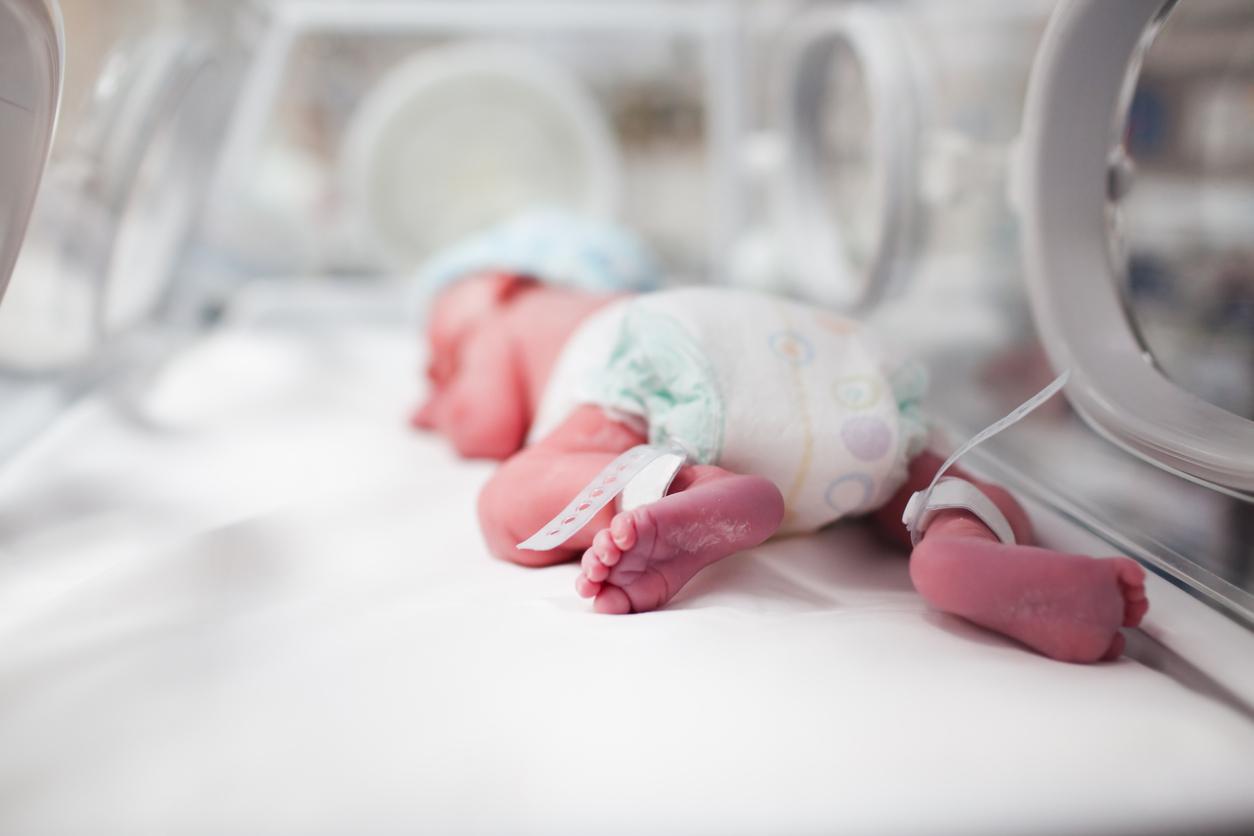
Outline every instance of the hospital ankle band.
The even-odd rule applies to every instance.
[[[958,479],[942,479],[946,471],[963,455],[978,445],[1021,420],[1062,389],[1069,378],[1070,371],[1065,371],[1046,387],[1006,416],[980,432],[956,450],[937,471],[928,487],[923,491],[913,494],[903,513],[902,520],[910,533],[912,543],[917,544],[937,511],[946,508],[962,508],[973,513],[988,525],[1002,542],[1014,543],[1013,532],[1001,511],[980,491],[968,482]],[[954,482],[961,483],[966,488],[955,485],[941,489],[942,485]]]
[[[908,524],[911,534],[912,543],[916,544],[940,510],[959,509],[970,512],[989,528],[1002,543],[1015,544],[1013,529],[1004,515],[991,499],[972,483],[956,477],[945,477],[935,484],[925,501],[921,492],[914,493],[903,515],[903,521],[910,518],[914,522]]]
[[[628,510],[661,499],[677,472],[688,460],[680,449],[648,445],[638,445],[625,452],[610,463],[556,516],[528,538],[516,546],[520,549],[546,551],[560,546],[590,522],[598,512],[620,495],[624,496],[622,507]]]

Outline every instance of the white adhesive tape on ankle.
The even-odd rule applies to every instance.
[[[647,445],[638,445],[625,452],[610,463],[570,501],[562,511],[527,539],[518,544],[517,548],[538,551],[550,550],[564,543],[590,522],[597,513],[616,498],[655,461],[666,458],[665,467],[651,468],[643,475],[648,483],[632,490],[636,505],[641,504],[656,492],[659,499],[686,460],[684,453],[678,449]],[[665,483],[658,494],[655,487],[664,479]]]
[[[913,494],[903,513],[902,520],[910,533],[912,543],[917,544],[927,525],[936,514],[928,514],[929,510],[958,507],[967,509],[983,520],[1003,542],[1014,543],[1013,533],[1000,510],[977,488],[964,480],[951,480],[967,485],[979,498],[962,490],[972,501],[968,503],[941,505],[933,501],[933,495],[937,490],[946,471],[966,452],[1021,420],[1062,389],[1069,378],[1070,373],[1067,369],[1042,390],[1001,419],[983,430],[960,447],[938,469],[928,487],[923,491]],[[1009,540],[980,511],[990,512],[1010,533]],[[950,488],[951,495],[957,497],[959,488]]]
[[[935,484],[926,500],[926,505],[918,506],[925,494],[917,491],[912,497],[902,518],[911,518],[915,521],[910,529],[912,542],[916,544],[938,513],[946,509],[962,509],[970,512],[988,527],[1002,543],[1015,544],[1013,529],[1005,516],[991,499],[972,483],[956,477],[945,477]]]

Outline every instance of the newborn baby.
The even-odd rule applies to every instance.
[[[529,567],[580,560],[576,589],[600,613],[624,614],[660,608],[703,568],[778,534],[811,532],[841,517],[865,516],[890,538],[912,547],[901,517],[911,495],[926,488],[943,462],[924,448],[926,433],[918,408],[922,377],[912,364],[892,364],[855,322],[804,305],[747,291],[697,287],[643,294],[597,292],[545,283],[516,272],[486,270],[450,282],[434,297],[428,321],[430,395],[413,417],[414,426],[443,434],[463,456],[504,460],[479,497],[479,518],[487,544],[494,555]],[[1125,646],[1119,627],[1137,625],[1148,608],[1142,568],[1129,559],[1062,554],[1033,546],[1031,526],[1023,510],[1005,490],[951,470],[975,487],[979,502],[932,511],[909,556],[912,582],[929,604],[1021,641],[1049,657],[1074,663],[1115,659]],[[665,497],[617,514],[611,504],[559,548],[537,553],[516,546],[542,527],[620,454],[644,442],[677,446],[688,456]]]

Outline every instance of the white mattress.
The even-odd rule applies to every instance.
[[[910,590],[905,560],[853,525],[731,558],[700,577],[665,611],[632,617],[598,617],[573,593],[574,567],[525,570],[489,559],[477,535],[472,500],[491,467],[457,461],[438,441],[408,432],[403,419],[417,392],[413,334],[331,307],[335,315],[303,317],[299,327],[269,315],[247,315],[175,359],[138,405],[89,400],[2,474],[0,504],[0,832],[120,834],[327,833],[1106,833],[1195,832],[1254,823],[1254,721],[1231,705],[1133,660],[1091,667],[1057,664],[924,606]]]

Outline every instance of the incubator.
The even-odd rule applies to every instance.
[[[538,670],[566,677],[560,705],[591,703],[626,714],[618,752],[642,765],[662,692],[607,693],[641,670],[726,713],[649,775],[709,767],[708,798],[751,772],[787,804],[737,788],[726,821],[667,803],[677,830],[1005,832],[1031,809],[1041,831],[1143,832],[1254,821],[1239,766],[1252,752],[1254,626],[1254,10],[1243,0],[1108,0],[805,2],[752,0],[0,0],[0,290],[0,645],[0,676],[17,695],[0,774],[28,776],[37,793],[0,789],[0,818],[14,833],[103,822],[96,832],[334,829],[347,822],[394,829],[577,831],[589,821],[540,817],[596,772],[574,768],[587,746],[548,703]],[[906,574],[866,560],[878,547],[848,530],[823,535],[861,568],[853,592],[799,541],[776,543],[778,558],[726,569],[723,580],[751,577],[773,593],[760,605],[711,593],[725,619],[712,628],[695,604],[656,614],[639,633],[587,623],[546,590],[554,575],[517,579],[481,565],[471,500],[484,473],[416,442],[398,426],[415,379],[420,265],[449,242],[538,204],[622,222],[653,246],[673,283],[718,282],[763,288],[857,315],[929,366],[937,444],[953,448],[1068,369],[1066,396],[962,459],[1025,498],[1043,539],[1060,549],[1133,556],[1153,574],[1151,617],[1110,679],[1039,667],[903,605]],[[936,787],[944,732],[891,724],[920,714],[914,699],[939,687],[954,725],[1004,719],[1001,735],[1041,751],[1086,723],[1113,723],[1112,743],[1011,775],[977,752],[955,767],[955,786]],[[1124,810],[1074,768],[1087,757],[1109,770],[1134,768],[1142,732],[1154,781],[1139,783]],[[863,739],[778,681],[851,692],[881,737]],[[1067,720],[1034,736],[1011,710],[964,689],[966,677],[995,691],[1019,676],[1013,700]],[[913,652],[897,669],[840,637],[848,612],[888,619],[878,653]],[[592,654],[584,629],[622,654],[572,678],[559,653]],[[705,654],[734,697],[689,680],[678,649]],[[848,677],[809,680],[829,637],[850,661]],[[910,819],[887,775],[901,775],[938,817]],[[725,730],[746,734],[754,764],[790,757],[799,769],[744,767]],[[1070,784],[1072,808],[1029,794],[1033,776]],[[717,645],[732,635],[763,673],[749,677]],[[839,811],[819,778],[827,768],[854,788]],[[1187,733],[1155,728],[1166,711],[1203,719]],[[497,793],[500,816],[466,789],[480,781]],[[468,590],[470,577],[492,589],[494,611]],[[874,767],[828,760],[848,745]],[[529,757],[562,779],[539,787]],[[743,716],[770,709],[770,722],[745,730]],[[410,704],[430,713],[410,736]],[[624,830],[651,821],[620,809]],[[563,649],[536,655],[523,636]],[[927,632],[892,620],[907,611]]]
[[[4,71],[4,86],[0,101],[6,109],[6,117],[1,126],[0,146],[6,150],[4,166],[0,171],[0,191],[7,196],[0,210],[0,275],[6,285],[23,238],[31,204],[43,169],[58,109],[63,62],[60,26],[55,6],[33,3],[3,8],[4,24],[0,31]]]
[[[817,5],[785,24],[779,39],[773,82],[775,118],[788,153],[780,172],[779,223],[800,294],[833,304],[866,309],[903,289],[922,272],[936,274],[939,268],[994,285],[1017,270],[1016,234],[1006,200],[1010,165],[1020,127],[1024,91],[1033,52],[1053,3],[966,3],[906,2]]]

